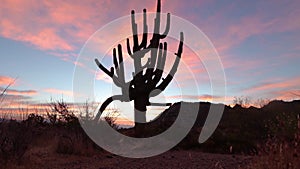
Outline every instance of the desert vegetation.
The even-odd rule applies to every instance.
[[[199,116],[193,128],[189,134],[184,140],[171,151],[187,152],[185,151],[224,154],[238,157],[243,156],[252,158],[239,167],[244,168],[269,168],[295,168],[299,167],[299,141],[300,125],[298,109],[300,105],[299,101],[288,102],[278,101],[272,101],[261,108],[248,107],[250,108],[244,108],[238,105],[232,108],[226,105],[224,114],[219,126],[211,138],[203,144],[198,144],[197,139],[205,118],[205,111],[211,103],[202,103],[200,107]],[[86,103],[86,107],[76,116],[68,104],[62,100],[50,103],[47,113],[41,114],[29,114],[25,120],[6,119],[2,119],[0,123],[0,158],[1,166],[7,166],[7,168],[24,166],[37,165],[31,163],[33,154],[40,151],[44,153],[62,155],[66,157],[74,156],[80,158],[91,158],[96,155],[107,158],[115,158],[114,156],[106,152],[95,144],[85,133],[81,127],[79,122],[81,119],[85,121],[92,121],[93,117],[90,111],[94,109]],[[175,103],[155,120],[147,124],[145,137],[151,136],[164,131],[173,123],[172,119],[176,118],[178,109],[181,103]],[[116,123],[117,111],[110,116],[103,117],[103,122],[107,121],[113,128],[126,135],[131,135],[135,132],[133,128],[124,129],[118,128]],[[164,119],[164,123],[160,122]],[[218,164],[219,167],[223,165]]]
[[[79,115],[75,117],[74,111],[70,110],[70,105],[68,104],[62,99],[62,100],[51,102],[45,112],[41,114],[33,114],[35,113],[27,114],[25,110],[26,118],[16,119],[14,115],[10,114],[6,114],[1,118],[0,125],[0,165],[10,168],[12,164],[24,164],[26,161],[31,150],[33,148],[37,145],[42,145],[42,148],[58,154],[72,155],[80,155],[89,156],[100,150],[100,148],[90,140],[81,127],[79,120],[82,120],[83,122],[92,121],[92,117],[90,117],[91,111],[91,107],[87,102],[84,107],[84,111],[80,111]],[[112,127],[117,128],[115,123],[116,116],[105,116],[103,122],[106,120]]]

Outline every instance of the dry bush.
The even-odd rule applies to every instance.
[[[58,123],[70,126],[75,126],[79,124],[78,118],[74,115],[74,113],[70,108],[69,104],[67,103],[62,99],[58,101],[52,101],[49,105],[50,110],[47,110],[47,116],[49,120],[53,125],[57,123]]]
[[[271,102],[271,100],[266,98],[265,99],[261,98],[257,99],[257,100],[253,102],[253,105],[259,108],[262,108]]]
[[[22,157],[26,151],[33,137],[33,134],[29,128],[25,126],[21,123],[16,121],[17,120],[7,120],[5,121],[0,123],[0,158],[3,160],[0,160],[0,164],[6,165],[8,161],[13,161],[19,163]]]
[[[85,131],[77,130],[79,131],[70,132],[66,130],[66,131],[59,136],[59,138],[58,143],[56,148],[56,152],[60,154],[67,154],[80,155],[89,156],[94,154],[97,150],[97,145],[92,141],[89,138],[84,132]]]
[[[62,154],[88,155],[93,154],[95,150],[95,145],[89,138],[81,127],[79,121],[79,119],[75,116],[74,112],[66,102],[62,100],[50,103],[50,109],[47,113],[48,118],[51,124],[55,126],[60,127],[59,129],[60,130],[58,138],[58,143],[56,148],[56,152]],[[84,106],[85,110],[83,111],[80,110],[80,118],[82,118],[82,114],[85,113],[84,120],[88,120],[92,119],[91,112],[91,106],[87,101]],[[65,128],[60,128],[63,126]]]
[[[251,101],[250,97],[246,96],[241,96],[239,97],[234,97],[233,104],[238,105],[240,105],[242,107],[248,107],[250,105]]]
[[[28,125],[35,126],[39,126],[44,124],[45,120],[43,116],[36,114],[29,114],[27,118],[24,122],[28,124]]]
[[[247,96],[241,96],[239,97],[234,97],[233,104],[236,105],[240,105],[242,107],[247,108],[245,107],[250,107],[251,105],[257,107],[257,108],[261,108],[268,104],[272,100],[265,98],[259,98],[256,100],[251,100],[251,98]]]
[[[290,139],[281,133],[279,133],[279,135],[270,136],[270,137],[266,142],[265,144],[259,147],[260,151],[259,156],[255,157],[251,165],[250,165],[246,168],[253,169],[299,169],[300,167],[300,119],[298,114],[298,121],[292,125],[297,127],[297,129],[294,133],[294,138]],[[281,124],[285,124],[280,128],[286,128],[287,121],[282,121],[278,123]]]
[[[88,123],[92,121],[93,121],[94,117],[94,112],[96,111],[97,107],[94,102],[92,102],[86,101],[83,106],[80,106],[79,111],[79,118],[82,123]]]
[[[108,112],[104,118],[105,120],[112,128],[117,129],[118,129],[118,125],[116,123],[117,118],[121,115],[120,114],[118,110],[112,110],[114,111],[110,111],[109,114]]]

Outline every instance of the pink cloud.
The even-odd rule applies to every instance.
[[[96,74],[96,78],[95,76],[96,80],[98,80],[103,81],[107,83],[113,83],[112,79],[110,79],[112,78],[108,76],[108,75],[101,71],[97,71]]]
[[[6,92],[6,94],[13,95],[25,95],[30,96],[38,94],[37,93],[37,91],[33,90],[18,90],[8,89]]]
[[[73,91],[65,90],[56,89],[52,88],[47,88],[49,89],[44,89],[45,92],[53,94],[61,94],[69,96],[73,96]]]
[[[57,0],[47,1],[32,0],[28,1],[23,0],[19,1],[5,0],[1,2],[0,11],[1,20],[0,25],[0,36],[11,39],[28,43],[42,50],[54,50],[73,51],[80,44],[82,45],[96,30],[113,19],[111,16],[112,13],[117,16],[121,16],[125,14],[130,15],[130,9],[138,4],[155,7],[155,4],[151,5],[145,5],[145,3],[139,3],[132,1],[126,3],[122,2],[122,8],[128,10],[127,12],[120,10],[120,2],[116,1],[113,4],[111,0],[104,0],[100,1],[94,0],[83,1],[77,0],[61,1]],[[140,12],[143,11],[141,7]]]
[[[287,80],[283,80],[279,82],[269,82],[267,83],[254,86],[245,90],[245,92],[251,93],[256,92],[266,91],[275,90],[280,91],[284,89],[291,88],[299,88],[300,84],[300,78],[298,77],[294,78],[288,79]]]
[[[290,101],[296,99],[300,99],[300,90],[281,90],[283,91],[279,91],[272,93],[274,94],[276,99],[281,100],[285,100]]]
[[[259,14],[253,16],[249,16],[242,18],[238,24],[234,24],[229,26],[228,28],[229,32],[229,36],[230,36],[235,39],[236,43],[240,42],[251,36],[255,35],[264,34],[268,34],[280,32],[284,32],[294,30],[296,30],[300,28],[300,23],[298,22],[294,22],[298,17],[300,13],[299,11],[298,14],[294,15],[283,16],[281,17],[271,19],[267,21],[265,21],[263,17]]]
[[[93,2],[71,1],[40,1],[36,0],[26,1],[15,1],[5,0],[1,2],[0,13],[1,18],[0,27],[0,36],[11,39],[24,42],[32,45],[42,50],[52,50],[73,51],[78,41],[84,41],[97,29],[91,25],[95,23],[96,19],[101,19],[99,10],[104,8],[100,6],[105,2],[98,3],[95,1],[95,6],[93,6]]]
[[[0,10],[0,15],[2,19],[0,30],[0,35],[7,38],[28,43],[33,45],[38,48],[44,50],[60,50],[71,51],[77,48],[75,47],[82,44],[87,40],[89,36],[99,28],[113,19],[121,16],[130,14],[130,10],[134,9],[138,12],[142,12],[143,8],[147,7],[149,12],[155,12],[155,1],[146,1],[142,2],[134,0],[124,2],[107,0],[99,1],[94,0],[82,1],[77,0],[69,1],[58,1],[60,0],[44,1],[33,0],[27,1],[23,0],[19,1],[2,0]],[[204,30],[206,30],[214,35],[220,35],[221,38],[214,36],[213,41],[219,50],[225,50],[234,45],[238,44],[246,38],[253,35],[257,35],[263,33],[279,32],[299,29],[300,23],[296,22],[299,15],[299,10],[294,10],[284,16],[278,17],[265,22],[263,11],[255,15],[242,17],[236,22],[229,22],[223,26],[221,32],[217,23],[224,19],[225,14],[234,7],[230,5],[205,20]],[[213,3],[215,2],[206,1],[186,3],[183,5],[178,1],[162,1],[163,5],[163,12],[171,12],[178,15],[175,11],[187,11],[183,9],[197,6],[201,7],[205,3]],[[191,18],[199,16],[192,15]],[[184,16],[184,12],[180,15]]]
[[[181,13],[182,16],[188,15],[188,18],[195,20],[200,21],[199,18],[202,18],[201,23],[195,23],[200,29],[204,31],[212,41],[215,46],[220,53],[223,53],[236,46],[248,38],[253,36],[278,33],[299,30],[300,28],[300,22],[298,22],[300,13],[298,9],[300,2],[294,1],[288,4],[284,3],[286,5],[278,8],[279,11],[271,13],[266,10],[262,10],[263,6],[259,6],[251,13],[244,15],[238,16],[231,16],[232,12],[239,11],[240,6],[239,2],[233,3],[229,3],[225,5],[219,10],[208,17],[204,16],[199,16],[194,13],[187,14],[184,12]],[[189,6],[195,6],[199,3],[186,3],[184,8],[189,8]],[[279,1],[277,2],[273,2],[274,6],[278,6],[284,2]],[[208,3],[216,3],[218,2],[212,1]],[[267,2],[267,4],[271,2]]]
[[[72,45],[67,42],[63,38],[58,35],[54,29],[48,28],[40,28],[42,29],[35,31],[37,32],[28,32],[25,30],[19,27],[10,21],[5,19],[0,22],[1,27],[0,32],[3,37],[7,38],[28,43],[40,49],[45,50],[61,50],[70,51],[74,49]]]
[[[14,79],[10,77],[4,76],[0,76],[0,85],[2,85],[6,86],[12,83],[12,81],[13,83],[15,79]]]

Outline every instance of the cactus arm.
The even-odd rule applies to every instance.
[[[143,36],[142,41],[138,48],[138,50],[143,49],[141,48],[146,48],[148,35],[148,31],[147,20],[146,9],[144,9],[143,12]]]
[[[113,69],[110,70],[112,71],[107,70],[98,60],[99,59],[95,59],[95,61],[97,65],[102,71],[108,75],[108,76],[113,77],[114,75],[113,70],[112,72]]]
[[[168,13],[167,16],[167,22],[166,27],[164,33],[160,35],[160,39],[162,39],[166,38],[168,33],[169,33],[170,27],[170,13]]]
[[[131,55],[131,58],[133,54],[132,53],[130,46],[130,41],[128,37],[127,39],[127,51],[130,57]]]
[[[169,84],[172,80],[176,72],[179,65],[179,64],[181,57],[183,49],[183,46],[184,36],[182,32],[180,34],[180,42],[178,50],[178,52],[174,54],[177,56],[173,65],[169,73],[165,79],[155,88],[154,92],[151,93],[150,97],[152,97],[156,96],[162,92]]]
[[[101,70],[113,79],[113,82],[119,87],[124,88],[126,86],[125,79],[124,66],[121,45],[118,45],[119,62],[117,59],[116,53],[116,49],[113,50],[113,60],[115,68],[111,67],[111,69],[110,71],[105,68],[99,61],[98,59],[95,59],[95,61],[97,65],[100,69]],[[114,76],[115,69],[116,71],[117,77],[115,74]]]
[[[123,57],[122,50],[122,46],[120,43],[118,46],[118,51],[119,61],[118,59],[119,63],[119,67],[118,74],[119,72],[118,76],[121,82],[124,83],[125,83],[125,73],[124,66]]]
[[[133,41],[134,43],[133,48],[133,52],[139,51],[138,50],[138,45],[139,47],[138,40],[137,25],[135,21],[135,12],[133,9],[131,12],[131,19],[132,27]]]
[[[150,106],[171,106],[173,104],[171,103],[151,103],[150,101]]]
[[[100,119],[100,117],[108,105],[112,102],[116,100],[123,101],[125,101],[125,97],[122,95],[115,95],[113,96],[112,96],[106,99],[102,104],[97,114],[94,119],[94,121],[98,122]]]

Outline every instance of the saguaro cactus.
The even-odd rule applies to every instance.
[[[95,61],[99,68],[105,73],[112,78],[115,85],[121,88],[122,94],[109,97],[101,106],[98,113],[94,119],[98,121],[102,113],[105,109],[112,101],[117,100],[124,102],[134,101],[135,115],[135,129],[142,128],[140,124],[146,122],[146,114],[147,106],[167,106],[170,104],[156,103],[150,103],[148,98],[154,97],[163,92],[173,78],[176,72],[182,55],[184,36],[182,32],[180,34],[180,41],[177,53],[175,53],[176,57],[175,61],[168,75],[164,79],[162,77],[167,55],[167,42],[161,43],[160,41],[166,38],[170,28],[170,13],[167,14],[167,21],[165,30],[163,34],[160,34],[161,6],[161,1],[158,0],[157,7],[156,17],[154,21],[154,30],[149,45],[147,40],[148,36],[147,15],[146,9],[143,10],[143,32],[142,41],[139,42],[137,27],[135,20],[135,11],[131,10],[131,16],[133,40],[133,46],[131,50],[129,37],[127,40],[127,52],[134,62],[134,72],[132,74],[132,80],[125,82],[125,76],[122,47],[119,43],[118,47],[113,49],[113,59],[114,67],[111,67],[110,70],[106,69],[96,58]],[[146,64],[142,65],[142,60],[148,52],[150,52],[150,56]]]

